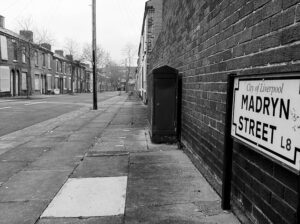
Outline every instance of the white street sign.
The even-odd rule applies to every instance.
[[[231,135],[235,138],[282,163],[298,171],[300,171],[300,85],[300,77],[295,78],[270,79],[235,79],[234,90],[232,124],[232,131]]]

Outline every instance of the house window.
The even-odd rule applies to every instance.
[[[0,66],[0,92],[5,92],[10,91],[10,71],[8,66]]]
[[[55,84],[54,88],[57,89],[58,89],[58,77],[55,77]]]
[[[52,76],[48,74],[47,77],[47,89],[50,90],[52,89]]]
[[[60,60],[60,71],[62,74],[63,70],[63,64]]]
[[[43,63],[42,64],[44,68],[46,65],[46,58],[45,53],[42,53],[42,61]]]
[[[35,66],[38,66],[38,51],[36,51],[34,52]]]
[[[8,55],[7,50],[8,52],[7,45],[7,38],[5,36],[1,36],[0,34],[0,44],[1,52],[0,50],[1,55],[1,59],[4,60],[8,60]]]
[[[48,69],[51,69],[51,56],[52,55],[48,54]]]
[[[27,73],[22,73],[22,87],[21,85],[22,89],[23,90],[27,90]]]
[[[24,46],[22,49],[22,62],[25,63],[26,63],[26,49]]]
[[[13,60],[16,61],[18,60],[18,50],[17,43],[15,42],[13,42]]]
[[[59,70],[59,63],[57,59],[56,61],[56,72],[60,71]]]
[[[40,90],[40,79],[38,74],[36,74],[35,77],[35,90]]]

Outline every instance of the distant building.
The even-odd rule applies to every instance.
[[[163,0],[150,0],[145,3],[145,9],[142,29],[138,54],[138,68],[136,71],[136,89],[145,104],[147,101],[147,91],[146,76],[148,72],[148,58],[155,44],[159,34],[161,30],[162,22],[162,8]]]
[[[21,30],[20,35],[5,28],[5,21],[3,16],[0,16],[0,96],[13,96],[37,94],[63,94],[71,92],[87,92],[90,87],[90,78],[86,70],[88,65],[73,60],[71,55],[65,56],[62,50],[51,51],[51,45],[47,43],[37,44],[33,42],[33,31]],[[75,88],[72,88],[72,81]]]

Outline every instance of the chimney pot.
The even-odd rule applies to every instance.
[[[29,30],[20,30],[20,35],[24,37],[26,39],[32,42],[33,42],[33,32]]]
[[[5,28],[5,16],[4,18],[1,14],[0,17],[0,26],[1,28]]]
[[[51,45],[47,43],[42,43],[41,46],[51,51]]]
[[[55,50],[55,53],[63,57],[64,55],[64,54],[63,50]]]

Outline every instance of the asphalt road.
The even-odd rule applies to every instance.
[[[30,99],[20,98],[22,99],[12,98],[0,98],[0,136],[2,136],[10,133],[27,127],[46,120],[53,118],[72,111],[80,109],[82,107],[88,107],[92,108],[93,104],[93,96],[90,92],[89,94],[64,95],[46,96],[43,95],[39,96],[34,96]],[[115,96],[119,94],[116,92],[106,92],[102,93],[98,93],[98,103]]]

